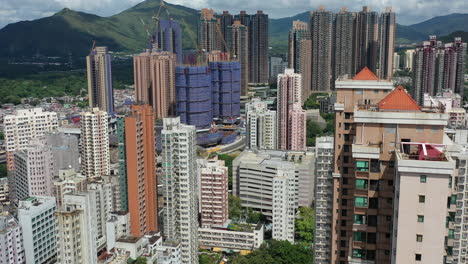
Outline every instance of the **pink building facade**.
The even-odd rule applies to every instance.
[[[226,224],[228,220],[228,169],[225,165],[224,161],[220,160],[199,160],[200,176],[200,199],[201,221],[202,228],[203,227],[222,226]]]
[[[302,108],[300,103],[294,103],[292,110],[289,115],[289,124],[288,138],[289,136],[288,145],[288,150],[306,150],[306,112]]]
[[[277,102],[278,148],[281,150],[305,150],[305,123],[306,121],[304,112],[301,107],[301,89],[302,85],[301,74],[295,73],[293,69],[286,69],[284,73],[278,75],[278,93]]]

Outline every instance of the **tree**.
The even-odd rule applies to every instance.
[[[0,140],[4,140],[5,138],[4,139],[4,134],[1,130],[0,133]]]
[[[308,242],[306,243],[311,243],[313,242],[314,234],[314,227],[315,223],[314,214],[314,209],[309,207],[300,207],[298,211],[299,213],[295,223],[296,239],[299,241]]]
[[[0,178],[8,177],[7,176],[7,169],[6,164],[0,164]]]
[[[147,259],[144,257],[140,257],[142,256],[138,257],[135,261],[134,264],[145,264],[147,263]]]
[[[236,158],[232,156],[227,154],[218,154],[218,159],[221,160],[225,161],[225,165],[228,169],[228,183],[231,188],[232,185],[232,174],[233,176],[232,166],[233,160]]]
[[[231,263],[236,264],[268,264],[272,263],[291,264],[313,264],[313,256],[312,251],[309,247],[305,247],[300,244],[292,244],[288,241],[280,241],[272,240],[268,243],[263,244],[260,248],[245,256],[237,256],[233,259]]]
[[[241,218],[242,214],[242,210],[241,201],[240,197],[233,195],[230,194],[228,198],[229,212],[229,218],[234,220],[238,220]]]

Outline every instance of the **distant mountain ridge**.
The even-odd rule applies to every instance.
[[[31,21],[25,21],[9,24],[0,30],[0,57],[13,57],[28,56],[38,53],[49,56],[64,55],[71,53],[78,56],[85,56],[90,50],[92,41],[96,39],[97,45],[104,45],[115,51],[128,51],[135,52],[145,49],[148,44],[148,38],[145,27],[152,28],[152,17],[159,7],[159,0],[147,0],[118,14],[108,17],[104,17],[71,10],[66,8],[51,16]],[[467,31],[468,14],[451,14],[444,16],[439,16],[410,26],[397,25],[397,43],[404,43],[418,42],[425,39],[430,35],[446,36],[455,31]],[[198,10],[179,5],[165,3],[172,18],[179,21],[184,32],[183,49],[193,49],[197,40],[197,30]],[[309,21],[309,12],[304,12],[291,17],[270,20],[269,32],[270,36],[270,45],[275,50],[283,52],[287,49],[287,38],[288,32],[294,20]],[[161,12],[161,18],[167,18],[166,12]]]

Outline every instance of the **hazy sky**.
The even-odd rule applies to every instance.
[[[397,13],[397,22],[403,24],[410,24],[419,22],[435,16],[444,15],[452,13],[468,13],[468,3],[464,0],[169,0],[170,3],[179,4],[198,9],[205,7],[213,8],[218,11],[224,10],[228,10],[232,13],[238,12],[241,9],[253,12],[258,9],[262,9],[273,18],[278,18],[290,16],[303,12],[316,9],[319,5],[323,5],[330,10],[337,10],[344,5],[351,11],[357,11],[364,5],[370,6],[373,10],[382,11],[387,6],[393,6],[393,10]],[[103,16],[110,16],[133,6],[143,0],[0,0],[0,28],[10,23],[25,20],[31,20],[51,15],[65,7],[75,10],[91,13]]]

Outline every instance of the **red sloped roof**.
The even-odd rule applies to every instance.
[[[378,80],[377,76],[366,66],[352,79],[354,80]]]
[[[378,103],[379,109],[390,110],[420,111],[421,109],[417,103],[406,91],[401,85],[400,85],[385,97]]]

